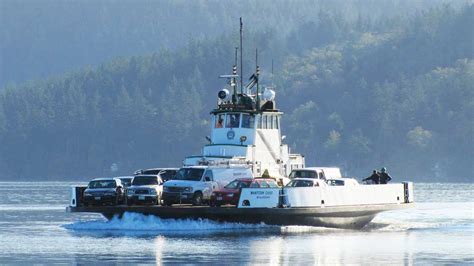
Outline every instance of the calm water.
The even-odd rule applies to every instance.
[[[396,211],[379,214],[365,229],[360,231],[293,226],[285,227],[261,225],[221,224],[208,221],[176,221],[130,214],[121,219],[108,222],[99,215],[65,213],[65,207],[68,203],[69,186],[74,183],[56,182],[34,183],[0,182],[0,264],[11,263],[78,263],[83,264],[93,262],[118,263],[154,263],[173,262],[229,264],[233,263],[294,264],[337,264],[341,263],[372,264],[458,263],[474,264],[474,184],[415,184],[416,207],[410,210]]]

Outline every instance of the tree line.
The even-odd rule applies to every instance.
[[[276,83],[277,107],[285,112],[282,128],[293,151],[305,154],[307,165],[339,165],[349,175],[364,176],[374,168],[387,167],[395,177],[425,181],[471,181],[473,172],[474,122],[474,88],[473,34],[469,25],[473,25],[474,5],[465,5],[460,8],[443,5],[406,17],[384,17],[356,16],[346,18],[331,10],[319,9],[311,13],[312,18],[295,24],[284,34],[270,23],[263,28],[246,31],[244,68],[248,74],[254,67],[255,48],[259,47],[262,69],[262,83]],[[193,38],[180,48],[160,50],[146,55],[118,58],[95,67],[87,67],[45,79],[4,87],[0,92],[0,176],[4,179],[74,179],[115,174],[128,174],[139,168],[158,166],[179,166],[185,155],[199,154],[209,130],[209,110],[216,105],[216,92],[224,85],[216,76],[230,71],[238,36],[237,29],[208,38]],[[270,73],[272,58],[276,64],[274,79]],[[118,166],[118,172],[112,172],[111,165]]]

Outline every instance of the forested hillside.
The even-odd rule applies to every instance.
[[[287,113],[281,126],[293,151],[305,153],[307,165],[339,165],[350,175],[367,175],[374,168],[387,167],[395,178],[404,179],[449,181],[471,181],[474,173],[474,35],[473,30],[474,6],[467,4],[456,8],[443,4],[408,16],[377,17],[362,13],[351,17],[342,16],[332,8],[298,11],[310,18],[295,22],[282,34],[279,23],[267,22],[264,27],[245,24],[245,75],[250,76],[255,48],[259,47],[264,83],[270,84],[270,61],[275,60],[275,78],[278,107]],[[112,163],[118,166],[118,174],[127,174],[138,168],[157,166],[179,166],[184,156],[199,153],[209,129],[209,110],[216,104],[216,94],[223,84],[218,75],[230,72],[238,39],[238,21],[229,22],[235,29],[223,33],[213,32],[212,37],[191,39],[182,45],[139,56],[118,58],[96,67],[85,68],[47,79],[4,87],[0,92],[0,176],[4,179],[36,178],[40,180],[110,175]]]
[[[382,21],[390,17],[407,16],[431,7],[448,3],[454,7],[462,6],[467,0],[410,0],[355,0],[351,1],[339,0],[326,1],[300,0],[293,1],[279,0],[246,0],[236,1],[202,0],[189,1],[185,0],[90,1],[72,0],[65,1],[49,0],[1,0],[0,5],[0,88],[9,83],[19,83],[29,80],[46,78],[50,75],[64,72],[76,67],[96,65],[119,56],[130,56],[151,53],[164,48],[174,50],[185,47],[190,38],[200,40],[217,37],[222,34],[236,29],[239,17],[243,16],[247,25],[252,25],[252,29],[262,31],[269,28],[278,29],[278,35],[282,38],[303,23],[315,23],[320,10],[333,13],[351,22],[360,18]]]

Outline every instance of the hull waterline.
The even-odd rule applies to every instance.
[[[391,204],[369,205],[352,206],[301,208],[260,208],[246,209],[231,207],[214,208],[205,206],[175,206],[171,207],[155,206],[107,206],[85,207],[68,207],[66,211],[77,213],[85,212],[88,213],[99,213],[108,219],[115,217],[121,217],[125,213],[137,213],[145,215],[153,215],[165,219],[207,219],[220,222],[226,222],[249,223],[253,224],[262,223],[270,225],[297,225],[318,226],[349,229],[360,229],[367,225],[380,212],[412,207],[413,203],[405,203],[403,204]]]

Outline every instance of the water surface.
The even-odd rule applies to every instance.
[[[58,182],[0,182],[0,263],[86,263],[95,262],[118,263],[222,263],[305,264],[309,263],[330,264],[350,263],[361,264],[372,264],[457,263],[474,264],[474,184],[415,184],[416,207],[410,209],[381,213],[364,230],[347,230],[300,226],[271,226],[263,224],[251,225],[232,223],[218,223],[210,221],[168,220],[128,213],[123,218],[107,221],[97,214],[73,214],[64,212],[69,196],[69,186],[78,183]]]

